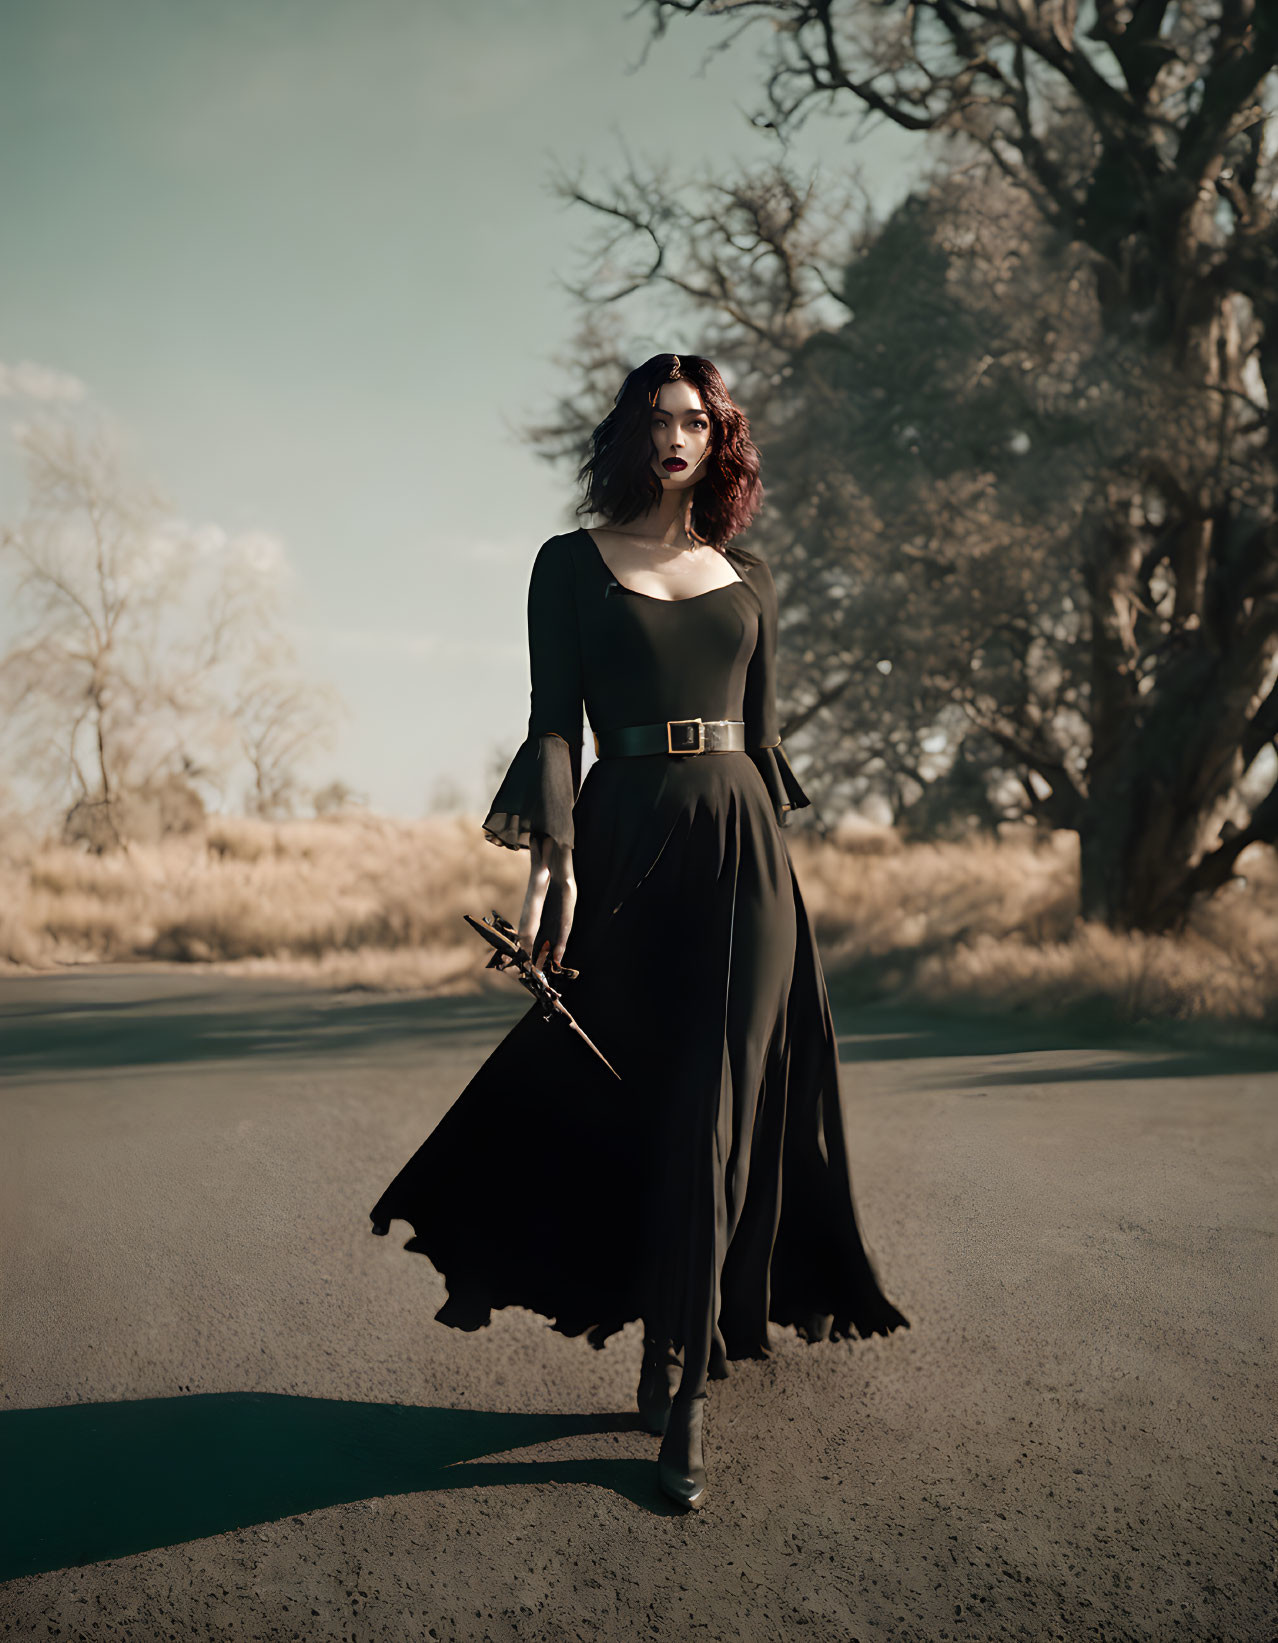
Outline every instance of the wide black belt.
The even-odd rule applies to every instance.
[[[594,733],[596,757],[657,754],[661,753],[686,754],[745,751],[745,726],[743,721],[707,720],[692,718],[608,729]]]

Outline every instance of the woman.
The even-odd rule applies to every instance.
[[[518,935],[621,1081],[578,1038],[531,1005],[371,1211],[375,1232],[401,1217],[416,1230],[406,1248],[426,1254],[446,1278],[449,1298],[436,1317],[463,1330],[487,1324],[493,1306],[524,1305],[598,1347],[631,1319],[643,1319],[644,1348],[637,1400],[646,1427],[662,1437],[657,1476],[666,1495],[693,1509],[706,1497],[702,1420],[708,1378],[726,1377],[730,1358],[767,1356],[769,1319],[812,1341],[887,1332],[908,1322],[883,1294],[856,1223],[842,1127],[836,1042],[821,965],[780,828],[807,802],[781,747],[774,690],[778,598],[767,563],[734,542],[763,495],[747,422],[709,359],[661,354],[631,372],[592,441],[581,507],[607,524],[550,538],[537,553],[527,597],[532,690],[529,727],[482,824],[491,842],[530,851],[530,874]],[[598,758],[581,782],[582,704],[592,724]]]

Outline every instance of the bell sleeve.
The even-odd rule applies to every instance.
[[[773,802],[780,826],[788,825],[790,811],[809,806],[810,802],[793,771],[781,743],[775,691],[778,620],[778,598],[770,567],[760,559],[749,578],[759,604],[759,632],[754,653],[748,667],[744,699],[746,750],[762,775]]]
[[[528,849],[533,836],[548,837],[570,848],[574,845],[573,809],[581,781],[583,690],[573,565],[565,537],[544,542],[532,566],[527,601],[527,616],[531,689],[528,731],[500,783],[481,828],[489,842],[512,849]]]

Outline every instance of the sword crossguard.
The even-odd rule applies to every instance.
[[[486,966],[501,971],[518,970],[517,980],[534,996],[547,1021],[555,1014],[561,1015],[569,1026],[616,1077],[620,1076],[589,1038],[563,1003],[560,992],[552,985],[545,971],[538,969],[529,953],[520,946],[516,928],[494,909],[490,918],[480,921],[467,914],[462,915],[466,922],[495,949]],[[558,978],[573,980],[581,973],[577,970],[557,963],[549,956],[546,968]]]

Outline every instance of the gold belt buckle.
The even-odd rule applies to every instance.
[[[666,721],[667,729],[667,751],[672,754],[679,753],[701,753],[705,751],[704,723],[700,716],[694,718]],[[675,748],[671,742],[672,727],[680,724],[694,724],[698,727],[697,738],[697,746]]]

